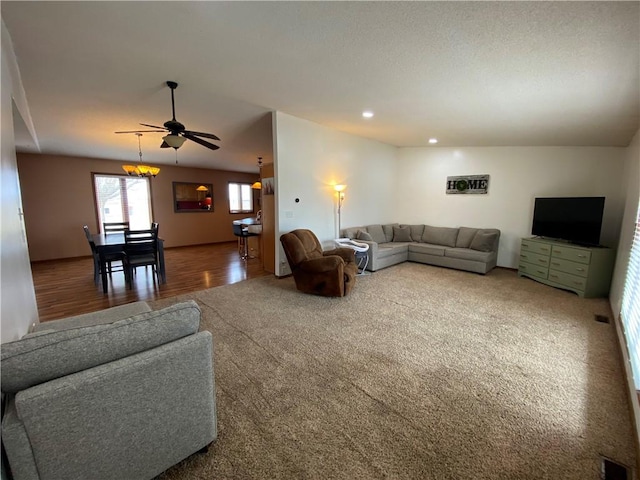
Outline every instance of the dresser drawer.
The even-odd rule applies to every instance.
[[[587,279],[579,276],[555,270],[550,270],[549,273],[548,279],[561,285],[564,285],[572,289],[581,290],[585,290],[586,286]]]
[[[518,270],[521,273],[523,273],[544,279],[546,279],[548,275],[548,268],[524,262],[520,262]]]
[[[559,258],[551,257],[549,265],[551,269],[584,277],[588,276],[589,269],[589,265],[582,263],[567,260]]]
[[[549,255],[551,252],[551,247],[550,245],[534,241],[533,240],[523,239],[521,243],[521,252],[528,252],[540,254],[545,255]]]
[[[524,251],[520,251],[520,262],[524,262],[532,264],[541,266],[548,267],[550,258],[548,255],[543,255]]]
[[[591,253],[589,250],[553,245],[551,255],[554,258],[560,258],[568,260],[585,264],[589,264],[591,259]]]

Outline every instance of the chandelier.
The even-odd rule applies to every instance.
[[[140,138],[142,134],[137,132],[134,134],[138,136],[139,152],[140,165],[122,165],[123,170],[130,176],[149,177],[154,177],[160,172],[160,168],[146,165],[142,164],[142,156]]]

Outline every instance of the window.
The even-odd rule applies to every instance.
[[[103,222],[130,222],[130,229],[150,229],[151,219],[150,185],[148,177],[132,177],[121,175],[94,174],[94,187],[96,208],[98,213],[98,222],[101,230]]]
[[[253,213],[253,195],[250,183],[237,183],[229,182],[229,209],[230,213]]]
[[[622,299],[621,318],[624,328],[625,334],[635,386],[636,390],[640,390],[640,206],[637,215],[628,267]]]

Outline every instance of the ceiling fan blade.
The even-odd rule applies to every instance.
[[[220,141],[220,138],[213,134],[200,132],[191,131],[185,130],[183,133],[197,136],[202,137],[209,138]]]
[[[184,137],[197,143],[210,149],[215,150],[219,149],[220,147],[192,135],[192,134],[183,132]]]
[[[160,147],[161,148],[171,148],[170,145],[169,145],[164,141],[163,141]]]
[[[156,132],[157,133],[164,133],[167,131],[165,130],[137,130],[135,131],[118,131],[113,133],[120,134],[140,133]]]
[[[160,126],[153,125],[141,123],[139,124],[141,125],[154,128],[156,129],[160,129],[164,131],[167,130],[164,127]]]

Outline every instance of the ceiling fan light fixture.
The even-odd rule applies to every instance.
[[[165,142],[171,147],[175,149],[177,149],[181,147],[186,140],[184,137],[178,135],[172,134],[170,134],[163,137],[164,142]]]

